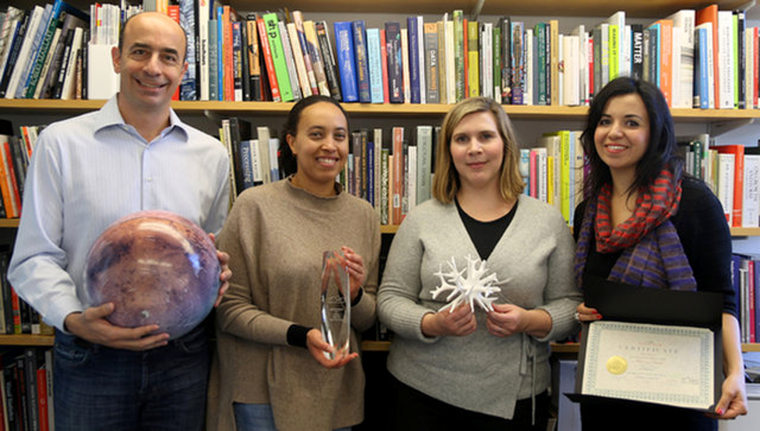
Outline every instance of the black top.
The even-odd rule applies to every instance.
[[[718,199],[702,181],[691,177],[685,177],[682,182],[683,191],[679,208],[676,214],[671,217],[671,221],[675,227],[697,283],[697,289],[701,291],[714,291],[723,293],[724,297],[723,311],[737,317],[737,303],[734,289],[731,280],[731,235],[722,207]],[[614,253],[597,253],[595,246],[595,236],[593,230],[589,246],[589,253],[583,274],[592,274],[606,279],[612,268],[622,253],[622,250]],[[580,232],[584,210],[587,202],[583,201],[576,209],[574,219],[574,234],[576,241]]]
[[[479,255],[481,260],[486,260],[490,255],[511,222],[516,211],[519,199],[515,201],[515,203],[510,211],[505,215],[495,220],[487,222],[483,222],[475,219],[468,215],[461,207],[455,198],[456,207],[468,233]]]

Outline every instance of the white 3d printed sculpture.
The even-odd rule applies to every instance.
[[[442,309],[448,308],[452,311],[461,304],[468,303],[473,312],[475,303],[487,312],[493,310],[493,303],[497,298],[492,295],[502,290],[494,285],[504,283],[497,280],[495,272],[484,277],[487,270],[485,261],[478,259],[472,259],[468,254],[467,258],[467,267],[461,270],[457,269],[454,257],[447,264],[451,270],[444,272],[441,265],[435,275],[441,279],[441,285],[431,291],[433,299],[447,290],[452,291],[445,299],[451,302]]]

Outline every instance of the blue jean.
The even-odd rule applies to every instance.
[[[237,431],[277,431],[274,422],[273,412],[269,404],[255,404],[233,403]],[[333,430],[335,431],[351,431],[351,427],[346,427]]]
[[[55,426],[58,431],[120,430],[202,430],[205,418],[205,402],[209,364],[208,336],[202,324],[187,335],[170,341],[168,345],[142,352],[114,349],[90,343],[74,336],[56,332],[54,352],[54,392]]]

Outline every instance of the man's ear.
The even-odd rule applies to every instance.
[[[120,73],[120,49],[116,46],[114,46],[111,51],[113,68],[114,68],[114,72],[118,74]]]

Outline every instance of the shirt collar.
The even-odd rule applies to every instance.
[[[97,117],[95,133],[107,128],[118,126],[129,126],[125,122],[118,108],[117,93],[106,102],[100,110],[96,112]],[[187,142],[189,135],[188,126],[179,119],[174,110],[170,108],[169,116],[170,122],[169,126],[162,131],[161,136],[164,136],[175,131],[179,134],[183,141]]]

